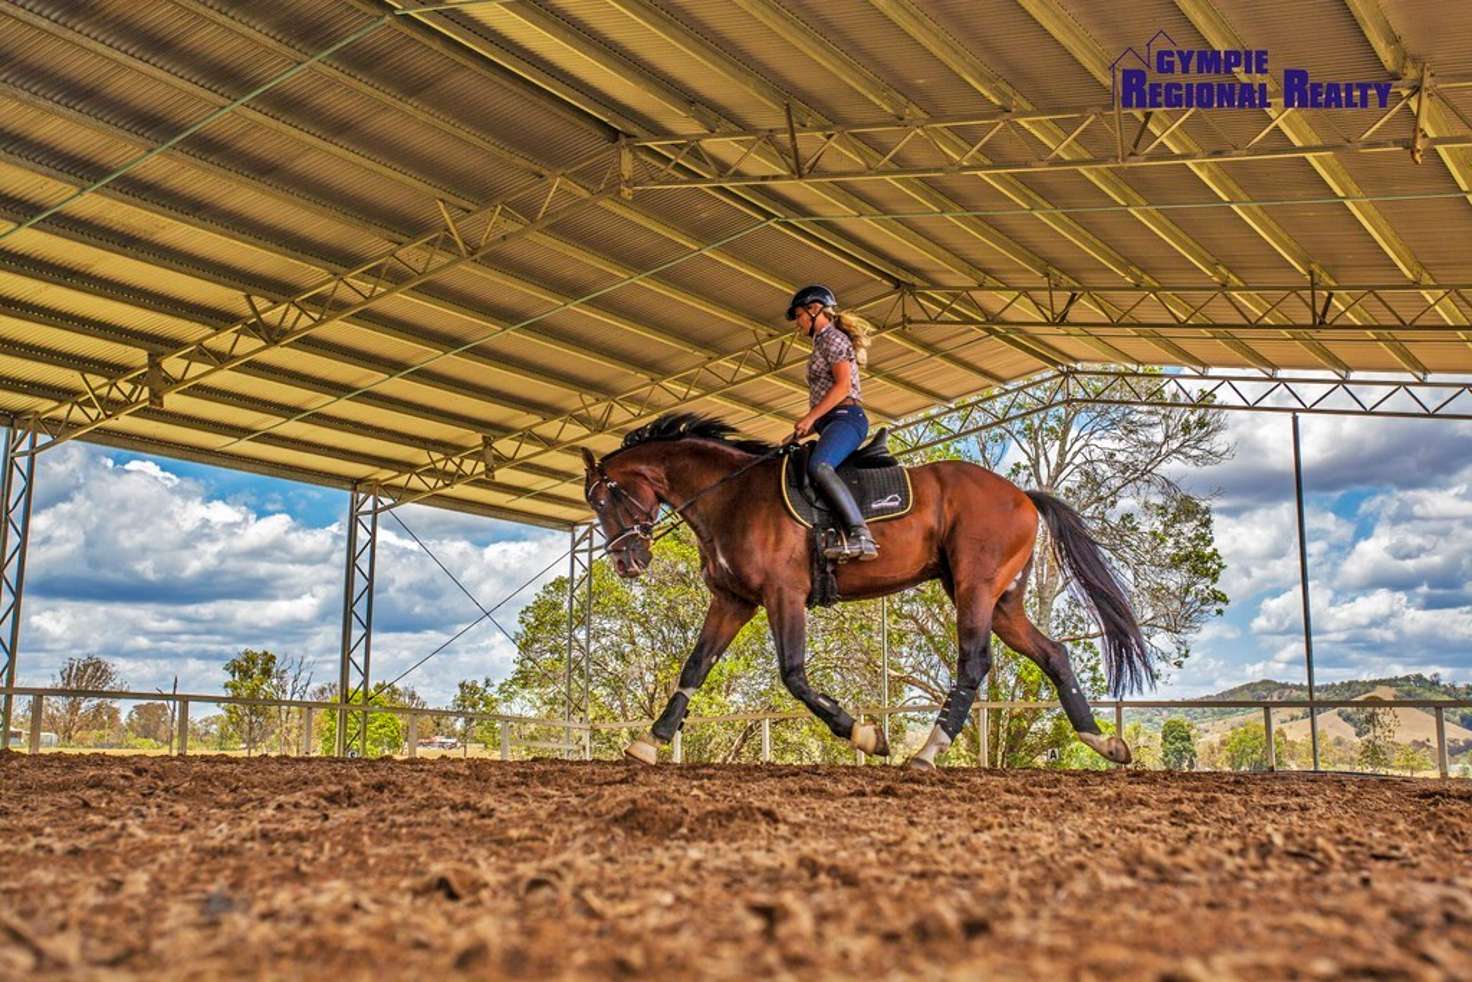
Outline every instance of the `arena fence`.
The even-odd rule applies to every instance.
[[[190,753],[189,727],[178,726],[195,705],[258,707],[299,712],[301,723],[301,754],[314,754],[314,720],[321,711],[335,715],[339,732],[353,714],[365,717],[387,713],[405,720],[404,756],[417,756],[422,720],[450,719],[469,727],[495,727],[500,759],[510,760],[514,749],[549,751],[567,757],[592,758],[594,732],[636,732],[649,727],[651,720],[594,722],[432,708],[284,699],[258,699],[212,694],[22,687],[0,688],[0,694],[29,700],[29,723],[25,743],[29,753],[41,752],[46,699],[73,698],[165,703],[172,707],[170,752],[181,756]],[[1267,769],[1277,771],[1274,711],[1304,710],[1314,722],[1321,713],[1340,709],[1373,710],[1417,709],[1431,712],[1435,727],[1435,765],[1440,778],[1450,777],[1449,748],[1446,731],[1446,710],[1472,709],[1472,700],[1305,700],[1117,700],[1092,702],[1096,712],[1112,713],[1116,731],[1123,733],[1129,710],[1260,710],[1265,733]],[[771,730],[774,722],[811,721],[811,715],[799,710],[754,712],[686,717],[686,728],[715,724],[760,722],[761,726],[761,762],[773,762]],[[1000,711],[1061,709],[1056,701],[979,701],[974,708],[977,733],[977,760],[989,760],[990,713]],[[911,703],[894,706],[859,707],[857,715],[882,721],[887,734],[892,716],[933,716],[940,708],[938,704]],[[527,739],[518,735],[518,728],[561,734],[558,740]],[[670,751],[674,763],[683,763],[683,732],[677,732]],[[12,733],[5,732],[0,739],[7,748],[12,741]],[[856,751],[854,761],[863,764],[866,756]]]

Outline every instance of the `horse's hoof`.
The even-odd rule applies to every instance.
[[[850,742],[856,749],[866,754],[882,757],[888,757],[890,749],[881,728],[873,724],[865,723],[855,723],[851,731]]]
[[[1100,755],[1114,763],[1127,766],[1132,760],[1132,753],[1127,743],[1116,735],[1109,735],[1080,732],[1078,736],[1080,740]]]
[[[937,769],[935,764],[919,756],[915,756],[908,759],[905,766],[909,769],[919,771],[935,771]]]
[[[657,764],[658,748],[645,737],[638,737],[624,749],[625,756],[648,765]]]

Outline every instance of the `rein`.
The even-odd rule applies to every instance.
[[[686,521],[683,511],[699,499],[765,461],[795,451],[800,444],[788,442],[780,445],[759,455],[744,465],[702,489],[677,506],[671,505],[671,515],[657,521],[622,487],[599,468],[599,478],[588,490],[589,496],[601,483],[609,489],[611,498],[621,508],[626,505],[645,513],[644,520],[621,526],[616,535],[605,544],[605,552],[613,552],[618,544],[630,536],[636,536],[651,544],[669,534]],[[656,535],[655,528],[667,522],[671,523]]]

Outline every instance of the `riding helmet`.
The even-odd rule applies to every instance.
[[[825,308],[837,307],[838,302],[833,292],[825,286],[819,285],[809,285],[801,288],[793,296],[787,309],[786,320],[795,321],[797,308],[819,301]]]

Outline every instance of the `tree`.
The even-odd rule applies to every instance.
[[[1428,747],[1420,743],[1398,745],[1395,750],[1393,764],[1395,769],[1413,776],[1418,773],[1431,770],[1434,766]]]
[[[1261,772],[1269,769],[1266,729],[1262,722],[1243,724],[1230,731],[1223,743],[1224,764],[1232,770]],[[1274,744],[1276,760],[1282,761],[1287,753],[1286,736],[1280,731],[1275,731]]]
[[[1394,764],[1396,750],[1394,738],[1400,721],[1392,708],[1368,708],[1360,712],[1365,725],[1361,737],[1357,759],[1359,766],[1366,770],[1376,772],[1388,772]]]
[[[272,681],[273,697],[288,700],[304,700],[309,692],[312,676],[306,669],[304,656],[299,654],[294,658],[290,657],[279,659]],[[274,733],[277,743],[277,752],[282,754],[293,753],[302,745],[301,723],[305,715],[286,706],[275,708]]]
[[[1193,730],[1189,722],[1180,718],[1173,718],[1165,721],[1161,729],[1162,757],[1164,766],[1169,770],[1178,771],[1194,770],[1196,766],[1196,750]]]
[[[361,755],[372,758],[396,754],[403,748],[407,722],[394,713],[370,711],[368,715],[367,741]],[[317,712],[316,736],[320,754],[329,755],[336,753],[337,713],[334,709]],[[391,686],[381,690],[375,690],[368,706],[409,706],[403,691]],[[337,685],[329,683],[319,687],[313,693],[314,701],[337,702]],[[360,710],[350,710],[348,734],[355,734],[359,725]],[[353,692],[349,704],[358,707],[364,705],[363,692]],[[423,700],[414,695],[421,706]]]
[[[481,681],[466,679],[458,681],[456,694],[451,703],[451,708],[468,714],[493,714],[499,711],[494,682],[488,675]],[[483,720],[472,724],[468,716],[462,721],[461,740],[467,744],[473,739],[487,746],[495,745],[499,740],[498,723],[494,720]]]
[[[173,713],[171,705],[163,702],[137,703],[129,712],[125,723],[127,732],[133,736],[167,745],[171,738],[173,725]]]
[[[279,698],[277,686],[278,660],[275,654],[266,650],[246,649],[224,665],[228,678],[224,688],[229,695],[246,699],[270,699]],[[271,706],[229,704],[225,709],[227,724],[240,739],[249,755],[264,741],[274,722],[275,712]]]
[[[117,707],[111,700],[101,697],[75,695],[64,697],[51,697],[46,700],[44,722],[46,728],[56,733],[62,745],[72,745],[80,732],[110,728],[111,722],[118,714]],[[93,654],[83,658],[69,658],[55,678],[53,687],[72,690],[101,691],[121,690],[125,687],[114,664]]]

